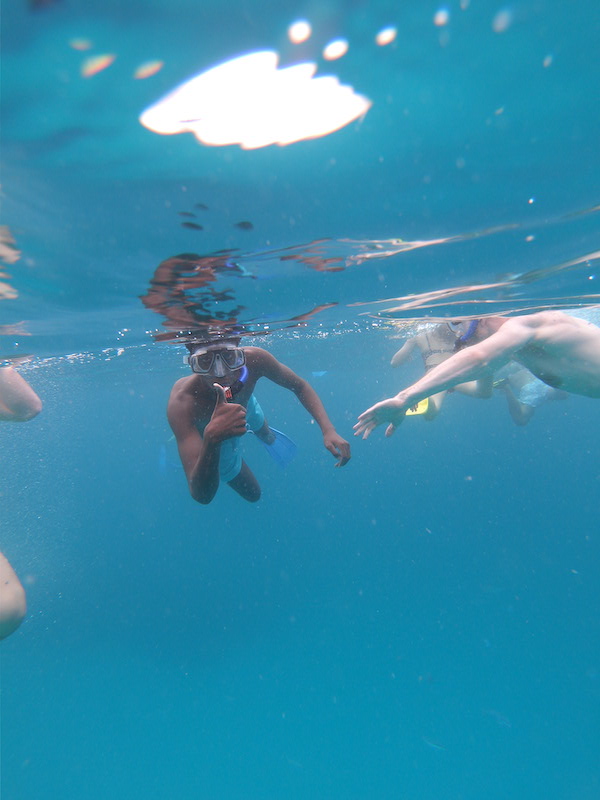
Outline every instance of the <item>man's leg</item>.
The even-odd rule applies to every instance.
[[[429,402],[426,412],[423,414],[423,418],[428,421],[435,419],[441,409],[447,391],[442,391],[428,398]]]
[[[507,383],[504,388],[509,412],[514,423],[519,426],[523,426],[527,424],[535,413],[535,408],[529,405],[520,402],[514,394],[510,385]]]
[[[466,382],[458,385],[454,387],[454,391],[457,391],[465,395],[482,399],[489,399],[493,393],[493,377],[491,374],[489,377],[481,378],[477,380]]]
[[[257,480],[252,472],[247,465],[245,461],[242,461],[242,466],[240,471],[237,476],[227,483],[246,500],[250,502],[255,502],[259,500],[261,495],[261,490]]]

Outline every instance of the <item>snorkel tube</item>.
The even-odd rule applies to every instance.
[[[463,335],[457,338],[454,347],[454,351],[457,352],[462,349],[465,345],[474,335],[477,329],[479,323],[479,319],[471,321],[467,330]]]
[[[232,402],[236,396],[243,388],[248,376],[248,370],[246,365],[243,365],[239,379],[230,386],[224,387],[225,395],[227,402]]]

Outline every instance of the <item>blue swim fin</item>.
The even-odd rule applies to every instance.
[[[297,445],[288,437],[280,431],[269,426],[271,431],[275,435],[275,439],[270,445],[261,440],[261,442],[275,462],[282,468],[291,462],[296,454],[297,450]]]

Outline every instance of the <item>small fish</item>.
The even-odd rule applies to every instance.
[[[202,210],[209,210],[209,207],[206,205],[202,203],[196,203],[195,206],[195,208]]]
[[[203,230],[203,226],[200,225],[196,223],[187,221],[185,221],[181,223],[182,226],[193,230],[199,230],[199,231]]]
[[[196,215],[194,213],[185,211],[179,211],[178,214],[183,217],[194,218],[196,218]]]
[[[241,221],[234,224],[235,226],[236,227],[242,230],[252,230],[254,227],[253,223],[249,221]]]

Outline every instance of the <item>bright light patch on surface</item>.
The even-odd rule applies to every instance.
[[[384,46],[389,44],[393,42],[397,35],[397,29],[394,27],[387,27],[378,32],[375,38],[376,44],[380,46]]]
[[[80,51],[84,51],[88,50],[92,48],[92,42],[89,40],[81,38],[78,38],[69,40],[69,46],[73,49]]]
[[[308,40],[313,32],[310,23],[305,20],[299,20],[292,24],[288,29],[288,36],[291,42],[295,44],[299,44]]]
[[[154,75],[164,66],[164,62],[159,60],[145,62],[138,66],[134,73],[134,79],[145,79]]]
[[[191,79],[144,111],[139,118],[142,125],[157,133],[165,135],[190,132],[203,144],[215,146],[238,144],[244,149],[252,149],[274,144],[284,145],[330,134],[365,114],[372,104],[369,99],[354,92],[351,86],[342,86],[336,76],[315,77],[317,66],[312,63],[304,63],[278,70],[278,54],[271,51],[261,51],[230,60]]]
[[[323,57],[327,60],[335,60],[341,58],[347,53],[349,45],[347,41],[343,39],[339,39],[331,42],[323,49]]]
[[[435,26],[442,27],[449,23],[450,15],[448,8],[440,8],[435,14],[433,19]]]
[[[97,74],[110,66],[116,58],[116,55],[112,54],[105,54],[103,55],[96,56],[86,59],[83,63],[81,69],[81,75],[86,78],[91,77]]]
[[[492,23],[492,29],[497,33],[503,33],[509,28],[512,22],[513,15],[510,9],[501,9],[494,17]]]

